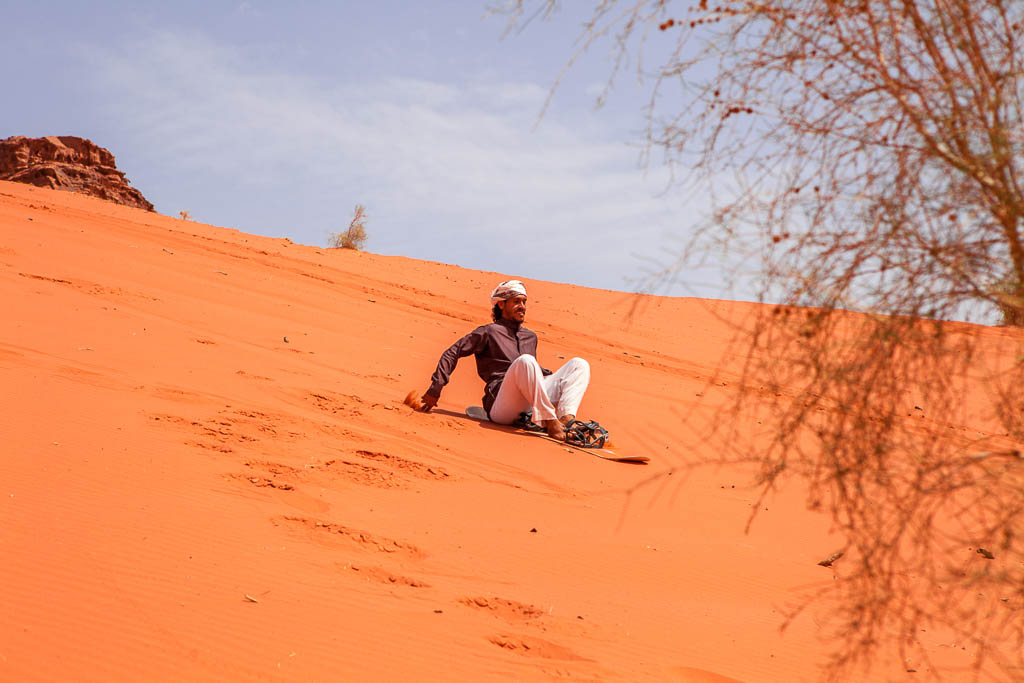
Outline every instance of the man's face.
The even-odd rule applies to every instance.
[[[503,314],[503,317],[521,323],[525,321],[527,302],[527,297],[522,295],[519,295],[506,299],[499,303]]]

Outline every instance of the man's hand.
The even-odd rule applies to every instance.
[[[438,398],[425,394],[422,397],[418,398],[415,390],[408,393],[403,402],[414,410],[424,412],[429,412],[431,408],[436,406]]]

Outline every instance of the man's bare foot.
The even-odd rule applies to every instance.
[[[549,437],[561,441],[565,441],[566,435],[563,425],[558,419],[553,419],[542,422],[545,428]]]
[[[575,419],[575,415],[568,414],[559,418],[559,422],[564,426],[567,425],[571,421]]]

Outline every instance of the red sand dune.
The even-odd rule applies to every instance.
[[[727,322],[751,310],[748,304],[648,297],[632,318],[633,296],[531,280],[528,325],[540,335],[539,360],[550,368],[577,354],[590,360],[594,378],[581,412],[609,426],[620,449],[651,456],[648,467],[610,463],[540,440],[486,427],[461,416],[482,392],[470,358],[463,361],[433,414],[414,413],[401,403],[409,389],[424,389],[441,350],[488,317],[488,290],[508,276],[404,258],[310,247],[148,213],[82,196],[0,181],[0,287],[4,310],[0,349],[0,680],[483,680],[569,677],[587,680],[787,681],[816,679],[831,645],[818,635],[828,605],[816,604],[781,634],[782,612],[810,588],[828,585],[841,570],[815,564],[841,544],[824,516],[806,511],[802,490],[775,495],[747,535],[743,528],[756,498],[748,472],[724,469],[671,470],[716,451],[675,428],[683,416],[699,427],[733,389],[707,385],[731,336]],[[879,662],[865,680],[913,680],[900,661]]]

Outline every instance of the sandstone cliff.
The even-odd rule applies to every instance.
[[[155,207],[136,189],[131,187],[123,172],[117,169],[114,157],[109,151],[96,145],[89,140],[72,136],[33,138],[17,136],[0,141],[0,179],[31,184],[37,186],[78,192],[126,205],[153,211]]]

